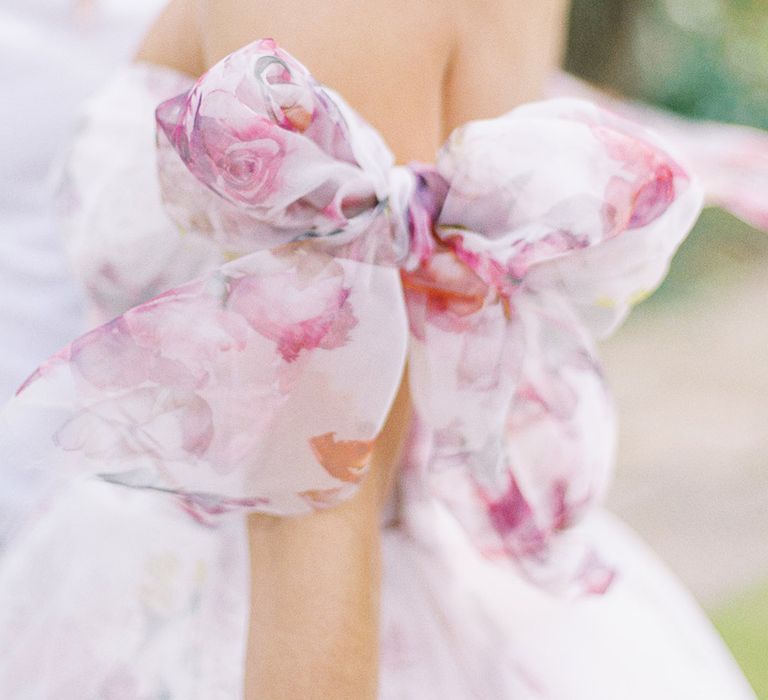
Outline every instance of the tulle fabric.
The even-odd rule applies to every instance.
[[[380,639],[380,700],[467,700],[474,697],[513,700],[723,700],[752,700],[756,698],[697,606],[643,544],[613,517],[595,509],[581,524],[583,536],[612,560],[620,572],[605,595],[572,599],[553,596],[525,582],[506,559],[491,560],[480,554],[447,509],[434,499],[410,499],[397,526],[382,529],[383,569]],[[191,699],[230,700],[241,698],[247,634],[249,566],[245,527],[241,518],[227,518],[214,528],[201,526],[179,512],[165,495],[121,489],[100,481],[79,481],[57,496],[4,561],[0,573],[0,637],[5,649],[0,665],[0,688],[6,697],[22,700],[128,700]]]

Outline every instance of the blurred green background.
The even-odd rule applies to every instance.
[[[571,73],[631,98],[653,104],[690,117],[736,123],[768,129],[768,0],[573,0],[566,66]],[[641,323],[657,315],[677,310],[682,313],[697,303],[705,304],[708,293],[736,285],[748,271],[768,270],[768,235],[755,231],[722,211],[706,211],[675,259],[670,275],[660,290],[637,310],[630,323]],[[705,601],[713,620],[762,699],[768,699],[768,570],[763,580],[744,582],[743,589],[718,602]],[[768,414],[768,395],[764,405]],[[768,294],[759,304],[768,302]]]

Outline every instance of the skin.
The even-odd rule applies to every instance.
[[[518,104],[540,98],[545,79],[559,62],[568,0],[420,0],[325,0],[311,4],[303,0],[173,0],[150,29],[137,57],[197,76],[224,56],[256,38],[270,36],[311,69],[316,78],[340,92],[383,135],[399,162],[429,161],[453,128],[471,119],[499,116]],[[368,475],[359,493],[343,506],[295,519],[254,514],[247,518],[251,558],[251,607],[245,675],[246,700],[304,699],[373,700],[377,694],[377,650],[380,571],[380,521],[382,507],[391,494],[411,409],[405,379],[378,439]]]

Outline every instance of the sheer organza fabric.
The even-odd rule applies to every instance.
[[[447,502],[482,550],[508,552],[533,578],[558,587],[576,582],[602,590],[611,576],[592,551],[581,551],[569,528],[603,493],[613,454],[613,416],[592,343],[616,327],[630,304],[648,294],[662,279],[672,254],[698,215],[702,193],[670,155],[641,129],[583,101],[559,100],[524,106],[496,119],[469,123],[452,133],[433,165],[396,166],[383,140],[339,96],[317,84],[305,68],[267,39],[227,56],[186,91],[158,107],[160,183],[168,212],[193,243],[161,240],[153,268],[132,264],[140,248],[132,238],[127,257],[106,233],[94,245],[88,228],[117,209],[115,198],[127,197],[140,217],[144,203],[127,188],[113,185],[110,198],[77,185],[95,164],[87,161],[97,135],[81,140],[73,154],[71,188],[74,254],[94,295],[110,313],[117,310],[110,298],[138,304],[77,340],[37,370],[3,414],[7,436],[47,435],[34,459],[48,468],[102,476],[114,482],[176,493],[199,518],[239,508],[289,515],[335,504],[354,493],[403,372],[406,356],[420,436],[428,445],[417,471],[422,488]],[[229,261],[177,286],[173,278],[195,272],[217,258]],[[103,181],[126,174],[114,163]],[[194,250],[194,256],[178,256],[181,245]],[[153,249],[156,235],[145,225]]]
[[[69,160],[63,200],[70,254],[103,322],[40,366],[1,414],[0,447],[13,463],[49,476],[37,507],[23,515],[0,568],[0,589],[10,604],[0,622],[0,640],[17,638],[16,651],[0,663],[0,687],[20,689],[37,653],[48,666],[33,697],[171,697],[239,697],[246,611],[247,556],[241,514],[251,511],[290,516],[336,505],[356,492],[404,371],[408,371],[414,417],[400,475],[400,526],[384,530],[385,571],[382,635],[382,697],[616,698],[616,692],[676,688],[675,697],[752,697],[728,656],[691,603],[640,544],[598,509],[612,466],[615,431],[613,410],[593,345],[617,328],[630,306],[654,290],[701,209],[703,190],[655,135],[583,100],[561,99],[523,106],[496,119],[471,122],[454,131],[432,164],[397,165],[383,140],[335,91],[318,84],[304,67],[270,40],[260,40],[224,59],[197,80],[145,63],[126,69],[90,106]],[[662,666],[660,637],[669,633],[669,672],[631,686],[626,680]],[[54,578],[60,584],[43,609],[42,625],[21,629]],[[548,639],[573,661],[554,676],[543,646]],[[91,560],[86,599],[67,563]],[[57,661],[54,641],[72,635],[81,649]],[[601,635],[576,641],[593,613]],[[45,554],[70,541],[67,562]],[[124,645],[114,638],[121,619],[131,634]],[[95,657],[86,679],[84,648]],[[570,598],[587,592],[600,604]],[[597,667],[614,666],[599,681]]]

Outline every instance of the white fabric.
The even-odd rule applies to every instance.
[[[84,3],[73,0],[4,0],[0,5],[0,125],[0,346],[0,404],[6,401],[40,362],[86,328],[84,297],[64,255],[61,233],[54,219],[52,190],[57,161],[62,157],[62,146],[70,142],[84,98],[100,87],[117,65],[127,60],[145,29],[162,6],[162,0],[106,0]],[[18,471],[7,469],[0,475],[0,522],[24,500],[31,486],[29,477],[19,482]]]
[[[162,4],[161,0],[104,0],[83,4],[84,10],[78,13],[75,0],[4,0],[0,7],[0,86],[4,95],[0,102],[0,306],[0,399],[4,402],[40,362],[84,329],[83,299],[64,260],[59,234],[52,216],[50,173],[63,145],[69,142],[83,100],[101,85],[119,63],[126,61],[140,36]]]

